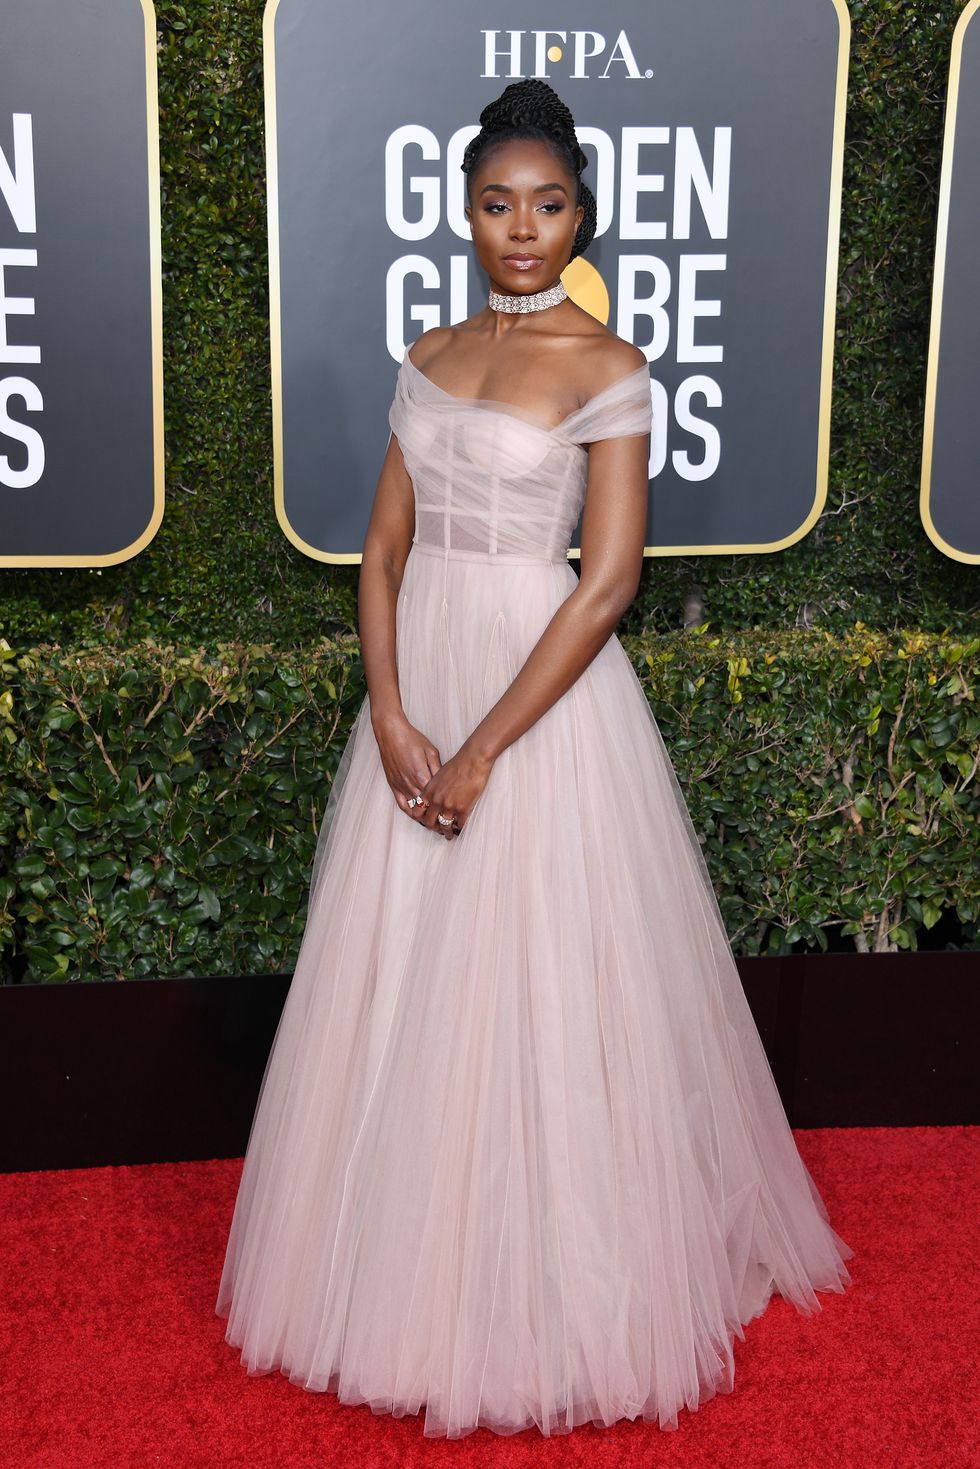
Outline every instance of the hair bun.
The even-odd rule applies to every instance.
[[[574,116],[550,86],[540,78],[525,78],[508,85],[500,96],[487,105],[480,114],[481,126],[489,132],[498,131],[502,128],[537,127],[550,132],[563,141],[575,139]]]

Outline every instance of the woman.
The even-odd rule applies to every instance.
[[[545,1435],[640,1416],[676,1428],[678,1411],[733,1387],[733,1339],[777,1290],[805,1313],[820,1309],[816,1290],[844,1291],[849,1256],[798,1153],[745,998],[695,831],[644,693],[613,629],[636,591],[644,545],[651,400],[646,358],[566,298],[560,271],[592,241],[596,215],[570,113],[543,81],[514,82],[487,109],[463,159],[474,250],[490,281],[489,305],[460,325],[425,332],[402,360],[390,414],[392,431],[364,546],[358,590],[367,691],[334,780],[314,859],[306,931],[253,1121],[216,1307],[251,1373],[279,1369],[295,1383],[399,1416],[425,1409],[424,1435],[459,1437],[481,1425],[504,1434],[535,1426]],[[581,577],[565,556],[581,512]]]

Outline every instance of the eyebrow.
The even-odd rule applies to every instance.
[[[533,192],[537,193],[554,190],[559,190],[567,196],[567,189],[558,181],[536,186]],[[487,183],[480,191],[481,196],[488,191],[513,193],[514,191],[511,187],[504,184]]]

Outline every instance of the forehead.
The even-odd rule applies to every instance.
[[[486,183],[492,177],[493,182],[531,185],[559,178],[564,181],[573,176],[571,170],[558,151],[546,141],[532,138],[510,138],[493,142],[485,149],[471,174],[471,179]]]

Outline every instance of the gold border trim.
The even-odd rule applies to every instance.
[[[281,294],[280,281],[279,206],[275,46],[275,22],[280,0],[267,0],[263,18],[263,68],[265,111],[265,146],[267,189],[267,221],[269,266],[270,366],[272,408],[274,501],[277,522],[288,541],[313,559],[335,564],[360,564],[362,553],[331,553],[309,543],[291,525],[285,509],[283,464]]]
[[[644,556],[719,554],[738,552],[767,552],[780,550],[803,538],[817,521],[826,502],[829,460],[830,421],[846,105],[851,25],[846,0],[831,0],[838,18],[839,30],[829,202],[815,494],[809,513],[795,531],[775,542],[662,546],[644,546]],[[284,507],[283,476],[280,283],[275,72],[275,17],[281,0],[267,0],[263,21],[263,48],[268,216],[270,330],[275,514],[287,540],[314,559],[332,563],[359,563],[363,553],[327,553],[306,542],[289,523]],[[568,558],[580,558],[580,548],[569,548]]]
[[[159,145],[159,109],[156,43],[156,16],[152,0],[139,0],[144,20],[144,39],[150,287],[152,424],[153,510],[145,528],[133,542],[117,551],[104,554],[0,556],[0,566],[15,568],[64,566],[87,567],[117,564],[138,554],[154,537],[162,522],[165,507],[161,229]]]
[[[919,503],[920,517],[926,533],[935,546],[952,559],[969,564],[980,564],[980,553],[967,553],[954,546],[943,537],[933,521],[931,506],[931,485],[938,370],[953,161],[963,42],[967,27],[980,6],[980,0],[970,0],[957,21],[952,40],[944,132],[937,224],[929,346],[927,361]]]

